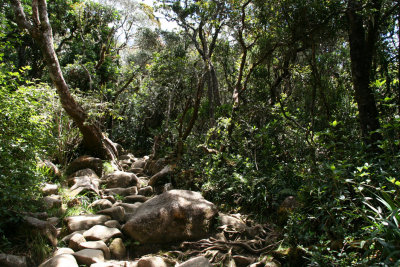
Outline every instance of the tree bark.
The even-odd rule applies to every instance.
[[[375,132],[380,129],[379,116],[375,99],[372,89],[370,86],[371,78],[372,61],[374,52],[376,48],[376,42],[378,35],[379,19],[379,14],[381,7],[381,0],[372,1],[372,5],[375,10],[371,11],[373,16],[368,21],[364,21],[364,17],[360,13],[363,7],[361,2],[357,0],[348,0],[348,7],[347,11],[348,23],[348,30],[350,49],[351,66],[353,85],[355,93],[355,99],[357,103],[359,112],[359,120],[364,141],[368,144],[372,144],[382,139],[381,133]],[[363,26],[365,22],[367,26]]]
[[[76,124],[83,136],[83,143],[85,147],[96,156],[106,159],[114,159],[117,154],[117,150],[111,141],[103,135],[98,126],[89,122],[87,114],[81,106],[75,101],[70,92],[67,84],[64,79],[58,59],[54,49],[52,29],[48,17],[46,0],[32,0],[32,19],[30,20],[26,17],[20,0],[10,0],[16,16],[16,21],[19,27],[28,31],[31,37],[38,43],[49,71],[50,76],[57,90],[63,108]]]

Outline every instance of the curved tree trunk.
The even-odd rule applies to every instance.
[[[70,92],[67,84],[63,76],[57,56],[54,49],[52,29],[48,17],[46,0],[32,0],[32,19],[28,20],[25,14],[22,6],[20,0],[10,0],[16,16],[16,21],[19,27],[28,31],[30,35],[39,45],[41,50],[51,78],[57,90],[62,106],[67,113],[77,125],[83,137],[83,144],[91,153],[104,159],[114,159],[117,154],[117,150],[111,141],[103,135],[98,126],[88,121],[88,115],[80,105],[75,101]]]

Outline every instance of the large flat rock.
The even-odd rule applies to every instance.
[[[184,190],[172,190],[166,192],[151,199],[142,204],[130,218],[128,222],[122,227],[123,232],[133,239],[142,243],[166,243],[184,240],[192,240],[201,238],[207,236],[213,219],[217,215],[217,210],[216,206],[202,197],[200,193]]]
[[[107,221],[110,220],[110,217],[105,215],[80,215],[76,216],[72,216],[65,218],[65,222],[67,223],[67,227],[70,233],[71,232],[82,230],[86,230],[90,228],[95,225],[99,225],[103,224]]]
[[[121,237],[122,237],[122,234],[120,230],[116,228],[111,228],[101,225],[96,225],[91,228],[83,233],[83,235],[86,239],[87,240],[94,241],[101,240],[105,242],[107,242],[110,238]]]
[[[57,255],[41,264],[39,267],[78,267],[78,264],[74,256],[70,254],[59,254],[61,255]]]

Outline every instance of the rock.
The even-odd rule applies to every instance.
[[[47,220],[48,216],[48,213],[46,212],[21,212],[21,215],[29,217],[33,217],[38,219],[41,220]]]
[[[95,241],[100,240],[106,242],[111,238],[118,237],[122,237],[122,234],[120,230],[116,228],[109,228],[105,226],[100,225],[96,225],[91,228],[83,233],[83,235],[87,240],[91,240]]]
[[[163,158],[156,160],[151,160],[147,161],[147,162],[144,169],[145,172],[151,175],[153,175],[157,173],[162,170],[165,165],[167,164],[167,160]]]
[[[171,166],[169,165],[167,165],[160,171],[151,177],[148,183],[148,185],[153,186],[163,179],[164,178],[168,176],[173,170]]]
[[[136,211],[142,204],[141,202],[137,202],[133,204],[127,203],[119,203],[113,205],[124,207],[123,208],[125,209],[125,213],[132,213],[136,212]]]
[[[105,224],[104,225],[110,228],[114,228],[121,229],[121,225],[120,224],[117,220],[112,220],[105,222]]]
[[[97,214],[101,214],[110,216],[111,218],[120,222],[121,222],[124,220],[125,216],[125,210],[123,207],[119,206],[114,206],[116,207],[113,207],[99,211]]]
[[[70,239],[76,234],[84,234],[82,233],[86,230],[78,230],[80,231],[76,231],[62,238],[61,241],[62,242],[66,244],[68,244]]]
[[[87,176],[78,176],[80,177],[75,177],[70,180],[74,183],[70,189],[69,190],[68,194],[70,197],[74,197],[79,194],[83,192],[91,191],[98,195],[100,195],[99,188],[100,183],[100,179]]]
[[[110,250],[107,246],[103,241],[91,241],[87,242],[84,242],[79,244],[79,249],[95,249],[100,250],[103,252],[105,259],[110,259],[111,253],[110,255]]]
[[[44,206],[46,209],[59,208],[60,208],[62,204],[61,197],[58,195],[50,195],[52,196],[47,196],[42,199]]]
[[[237,267],[245,267],[251,265],[255,260],[254,258],[242,256],[240,255],[235,255],[232,257]]]
[[[248,266],[249,267],[276,267],[281,266],[276,263],[272,261],[267,261],[269,262],[260,262],[254,263]],[[304,266],[302,265],[301,265],[299,266]]]
[[[58,185],[54,184],[45,183],[41,190],[42,191],[44,196],[48,196],[54,194],[58,194]]]
[[[147,186],[142,188],[138,191],[138,193],[137,194],[145,196],[151,196],[153,193],[154,192],[152,186]]]
[[[130,167],[129,172],[132,172],[138,175],[139,174],[143,174],[143,170],[144,172],[143,168],[131,168]]]
[[[167,192],[168,191],[173,190],[173,185],[170,183],[166,183],[163,187],[163,192]]]
[[[146,161],[143,159],[139,159],[133,163],[132,166],[133,169],[138,168],[144,169],[143,168],[145,167]]]
[[[39,267],[78,267],[78,264],[74,256],[70,254],[59,254],[61,255],[57,255],[41,264]]]
[[[104,209],[111,208],[113,206],[112,202],[106,199],[100,199],[98,200],[97,200],[90,204],[89,207],[91,207],[103,210]]]
[[[119,160],[129,160],[133,161],[135,157],[134,156],[133,154],[129,153],[127,154],[126,154],[119,156]]]
[[[155,197],[147,201],[138,208],[136,212],[122,228],[124,233],[143,244],[146,243],[163,243],[174,242],[182,240],[198,239],[206,236],[209,232],[212,220],[217,213],[217,209],[215,205],[203,198],[200,193],[184,190],[171,190]]]
[[[130,195],[132,196],[128,196],[124,198],[124,201],[129,203],[144,202],[145,202],[150,199],[149,198],[141,195]]]
[[[0,266],[5,267],[25,267],[27,266],[26,257],[22,256],[18,256],[9,254],[6,254],[0,253]]]
[[[67,166],[66,174],[69,175],[77,171],[88,168],[91,169],[100,177],[102,176],[102,170],[103,168],[101,159],[89,156],[81,156],[76,159],[70,163],[68,167]]]
[[[70,238],[68,247],[75,251],[78,251],[80,249],[79,246],[81,243],[86,242],[86,240],[82,234],[79,234],[77,233]]]
[[[138,194],[138,191],[137,186],[131,186],[133,187],[123,188],[114,188],[106,189],[104,190],[105,194],[110,195],[116,195],[123,196],[134,195]]]
[[[46,221],[51,224],[51,225],[56,226],[59,224],[60,220],[60,218],[56,217],[50,217],[52,218],[48,218]]]
[[[238,231],[243,232],[248,228],[246,224],[240,219],[233,216],[221,213],[220,212],[218,219],[219,219],[219,223],[224,226],[229,226]]]
[[[136,175],[135,174],[121,171],[114,171],[116,172],[111,173],[103,178],[102,181],[108,188],[116,188],[120,187],[124,188],[132,186],[136,186],[138,183],[138,179]]]
[[[91,267],[137,267],[137,262],[119,261],[111,260],[101,263],[96,263],[89,266]]]
[[[68,185],[71,186],[73,184],[72,179],[75,177],[85,177],[83,176],[89,177],[95,179],[99,179],[99,177],[92,169],[86,168],[87,169],[82,169],[75,172],[68,176]]]
[[[72,255],[75,257],[79,264],[82,264],[89,265],[93,263],[102,262],[104,262],[104,256],[102,251],[101,250],[93,249],[83,249],[83,250],[76,252]]]
[[[43,221],[33,217],[26,216],[22,219],[24,219],[24,226],[22,227],[29,227],[32,231],[36,231],[40,233],[42,235],[46,236],[53,246],[57,246],[57,231],[55,227],[47,221]]]
[[[65,218],[65,222],[67,223],[67,227],[70,233],[71,232],[82,230],[86,230],[90,228],[95,225],[98,225],[103,224],[107,221],[110,220],[110,216],[100,215],[80,215],[76,216],[72,216]]]
[[[109,202],[115,203],[116,201],[115,197],[113,196],[104,196],[103,194],[102,199],[105,199],[111,201]]]
[[[111,252],[112,257],[116,259],[120,260],[126,257],[126,248],[121,238],[117,238],[113,240],[110,245],[109,248]]]
[[[57,250],[53,253],[53,257],[64,254],[73,254],[74,252],[75,251],[70,248],[66,248],[64,247],[62,248],[57,248]]]
[[[203,256],[199,256],[188,260],[183,263],[180,264],[176,267],[211,267],[211,265],[208,259]]]
[[[137,267],[167,267],[167,265],[161,257],[143,257],[145,258],[141,258],[138,262]]]

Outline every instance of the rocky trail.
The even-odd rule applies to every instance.
[[[177,266],[182,267],[211,266],[250,267],[263,266],[281,266],[271,254],[279,245],[275,232],[266,225],[257,224],[238,214],[225,214],[218,211],[216,205],[204,199],[200,193],[187,190],[174,189],[170,182],[170,176],[174,175],[173,166],[168,165],[165,160],[152,160],[147,157],[137,158],[130,154],[125,154],[111,167],[104,170],[103,163],[100,159],[88,156],[79,157],[67,167],[65,173],[67,180],[65,185],[45,184],[42,189],[44,194],[43,203],[46,208],[45,212],[24,214],[24,223],[29,230],[39,232],[54,248],[53,256],[40,264],[28,257],[0,254],[0,266],[21,267],[25,266],[60,267],[90,266],[95,267],[152,267]],[[79,214],[68,215],[67,210],[76,210]],[[49,213],[59,215],[50,218]]]

